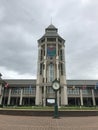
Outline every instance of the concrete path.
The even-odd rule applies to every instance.
[[[0,130],[98,130],[98,116],[84,117],[62,117],[59,119],[54,119],[51,117],[41,117],[25,116],[14,116],[0,115]]]

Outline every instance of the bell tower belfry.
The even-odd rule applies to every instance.
[[[56,79],[60,81],[60,84],[61,88],[59,92],[58,90],[57,99],[58,103],[60,106],[64,105],[68,105],[67,90],[66,80],[65,63],[65,40],[61,37],[60,37],[58,33],[58,29],[53,25],[51,24],[45,29],[45,33],[38,41],[38,54],[37,71],[36,89],[36,99],[35,104],[37,105],[41,105],[46,106],[48,103],[48,99],[54,99],[55,97],[54,90],[53,92],[52,85],[52,81]]]

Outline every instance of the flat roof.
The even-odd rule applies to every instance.
[[[12,85],[36,85],[36,79],[2,79],[0,80],[1,84],[3,80],[4,81],[9,84]],[[72,80],[68,79],[67,81],[66,79],[67,85],[96,85],[97,82],[98,84],[98,80]]]

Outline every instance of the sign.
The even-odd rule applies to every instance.
[[[47,56],[51,57],[56,56],[56,47],[54,46],[49,46],[47,49]]]

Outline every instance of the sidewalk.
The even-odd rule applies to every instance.
[[[14,116],[0,115],[0,130],[98,130],[98,116],[84,117],[62,117],[59,119],[54,119],[51,117],[41,117],[25,116]]]

